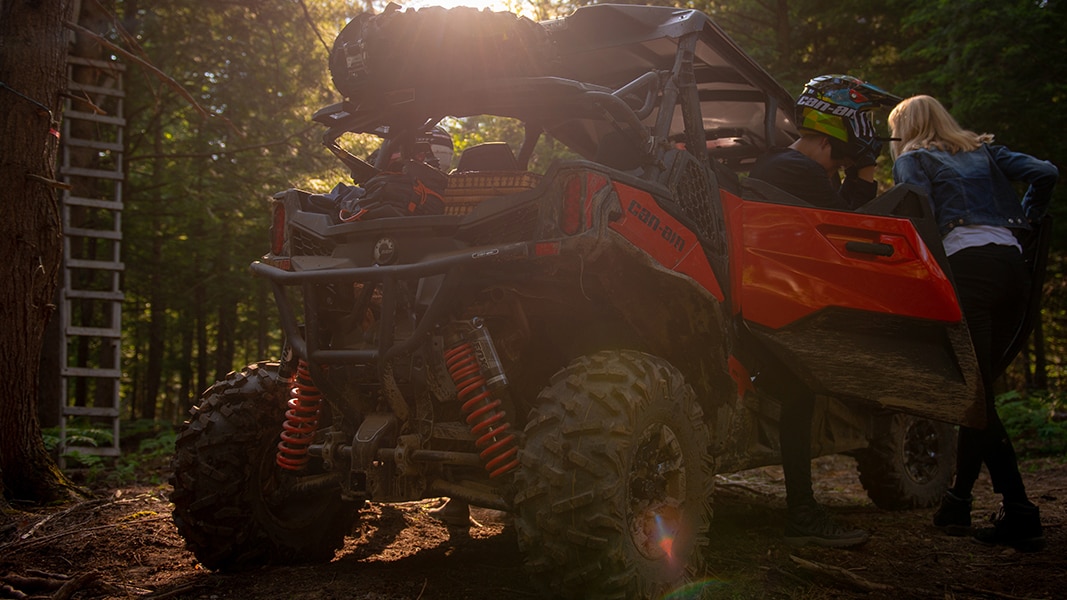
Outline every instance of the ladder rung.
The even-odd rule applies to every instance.
[[[120,451],[118,448],[110,446],[104,447],[82,446],[65,446],[64,456],[68,456],[74,453],[86,455],[106,456],[111,457],[120,456]]]
[[[97,208],[120,211],[123,210],[123,203],[118,201],[94,199],[74,196],[69,196],[63,199],[64,204]]]
[[[72,55],[68,55],[67,60],[68,64],[75,64],[85,66],[90,66],[100,68],[105,70],[122,71],[126,70],[125,64],[120,62],[87,58]]]
[[[115,152],[122,152],[124,148],[121,143],[75,138],[68,136],[63,139],[63,143],[68,146],[83,147],[102,150],[107,150]]]
[[[63,416],[70,416],[106,417],[119,417],[119,409],[116,407],[90,407],[68,406],[63,408]]]
[[[65,236],[74,236],[96,238],[101,239],[122,240],[122,231],[87,229],[69,227],[65,227],[63,231]]]
[[[74,110],[66,110],[63,114],[63,119],[76,119],[121,126],[126,126],[126,121],[124,118],[104,115],[98,115],[94,113]]]
[[[111,88],[80,83],[73,81],[68,81],[68,89],[74,91],[82,91],[90,93],[95,93],[115,97],[125,97],[125,94],[123,90],[116,88]]]
[[[124,292],[118,291],[75,290],[68,289],[63,292],[68,299],[81,299],[104,300],[123,301],[125,298]]]
[[[70,268],[93,269],[109,271],[124,271],[124,264],[120,262],[84,260],[80,259],[70,259],[66,261],[66,266]]]
[[[124,173],[121,171],[116,171],[97,169],[91,169],[75,167],[62,167],[61,174],[67,176],[76,176],[117,180],[124,180]]]
[[[120,368],[94,368],[90,366],[66,366],[61,369],[63,373],[63,377],[96,377],[102,379],[121,379],[124,371]]]
[[[72,326],[68,326],[66,330],[67,335],[90,337],[117,338],[121,337],[121,329]]]

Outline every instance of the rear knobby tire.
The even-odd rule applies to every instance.
[[[173,519],[188,548],[206,568],[220,570],[237,569],[260,565],[330,561],[350,530],[357,514],[355,505],[341,501],[340,487],[297,492],[289,489],[296,477],[276,467],[275,454],[289,393],[287,382],[279,376],[277,363],[259,363],[228,375],[205,392],[180,431],[176,443],[172,480]]]
[[[936,505],[951,483],[955,467],[956,433],[955,427],[949,424],[904,414],[888,414],[878,417],[867,448],[856,453],[860,482],[875,505],[882,509],[895,510],[930,507]]]
[[[709,435],[702,411],[681,373],[664,360],[634,351],[606,351],[580,358],[552,378],[549,386],[540,393],[528,424],[518,479],[516,528],[532,582],[552,596],[580,599],[656,599],[700,577],[711,511],[713,463],[708,451]]]

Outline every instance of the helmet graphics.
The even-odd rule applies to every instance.
[[[796,116],[798,128],[823,134],[829,136],[837,154],[848,157],[858,156],[870,148],[878,139],[870,112],[881,106],[890,107],[899,102],[900,98],[852,76],[844,75],[824,75],[812,79],[805,86],[796,103]]]

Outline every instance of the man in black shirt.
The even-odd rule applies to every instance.
[[[874,178],[876,152],[869,152],[864,157],[835,159],[830,156],[831,152],[829,138],[821,134],[802,132],[802,136],[788,147],[772,149],[757,162],[750,172],[749,176],[769,183],[809,203],[819,207],[842,210],[852,210],[875,197],[878,188]],[[846,171],[843,181],[838,177],[841,170]]]
[[[876,196],[875,165],[882,144],[877,140],[870,112],[878,105],[894,105],[900,99],[855,78],[843,75],[827,75],[810,80],[797,102],[796,113],[801,137],[788,147],[774,149],[760,159],[750,171],[749,177],[767,182],[812,205],[823,208],[843,210],[853,210]],[[756,379],[756,387],[781,401],[779,429],[788,514],[785,536],[787,542],[794,545],[814,544],[832,547],[847,547],[864,543],[869,537],[866,531],[842,527],[814,498],[811,475],[811,434],[815,395],[787,365],[776,363],[764,365]]]

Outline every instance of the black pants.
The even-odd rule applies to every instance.
[[[801,384],[790,392],[778,396],[781,401],[780,432],[779,438],[782,455],[782,465],[786,491],[787,506],[792,507],[814,504],[811,469],[812,453],[812,426],[815,402],[815,394]]]
[[[812,451],[812,426],[816,396],[805,384],[780,362],[769,358],[757,378],[756,384],[759,389],[780,402],[779,437],[782,465],[785,482],[787,506],[792,507],[815,504],[811,471]]]
[[[950,256],[949,260],[985,387],[985,400],[988,420],[986,428],[981,430],[961,427],[958,443],[956,477],[952,493],[968,498],[984,462],[989,472],[995,492],[1002,494],[1006,502],[1027,500],[1013,447],[994,404],[993,384],[999,373],[992,372],[1011,342],[1025,314],[1029,285],[1029,275],[1019,251],[1009,246],[989,245],[962,250]]]

